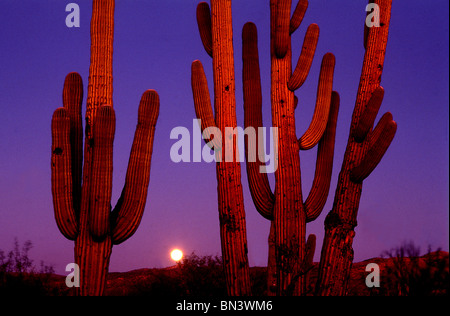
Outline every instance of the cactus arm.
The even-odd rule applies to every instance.
[[[255,25],[249,22],[244,25],[242,33],[243,49],[242,47],[243,69],[243,85],[244,107],[244,121],[245,129],[250,126],[256,131],[263,126],[262,119],[262,98],[261,85],[257,39],[257,30]],[[256,145],[253,138],[247,137],[245,141],[246,161],[246,167],[250,191],[255,206],[258,212],[266,219],[273,220],[274,195],[271,190],[267,174],[260,172],[260,166],[264,164],[256,157],[259,152],[264,149],[264,144],[263,139],[259,139],[259,134],[257,133]]]
[[[211,14],[209,5],[205,2],[200,2],[197,7],[196,15],[198,27],[203,46],[208,55],[212,57],[212,37],[211,18]]]
[[[353,133],[354,140],[358,143],[362,143],[366,137],[373,125],[376,117],[378,113],[380,107],[384,96],[384,89],[380,86],[375,89],[366,106],[363,112]]]
[[[303,270],[305,273],[310,270],[313,266],[313,261],[316,245],[316,235],[312,234],[309,234],[307,240],[305,250],[305,255],[303,265]]]
[[[299,140],[299,145],[300,149],[305,150],[311,149],[313,147],[318,143],[324,132],[326,127],[329,114],[329,110],[331,102],[332,87],[335,62],[334,54],[328,53],[323,56],[319,79],[318,89],[317,92],[316,105],[312,121],[309,127],[302,137]]]
[[[289,90],[294,91],[301,87],[305,81],[310,71],[311,66],[314,56],[319,36],[319,28],[317,24],[311,24],[308,28],[305,36],[303,44],[301,53],[298,60],[296,67],[293,73],[288,82],[288,86]]]
[[[309,222],[315,220],[321,213],[328,197],[332,172],[334,152],[336,128],[340,102],[338,92],[333,91],[332,96],[329,117],[326,129],[319,143],[318,147],[315,174],[311,190],[305,202],[306,221]]]
[[[288,286],[284,291],[283,295],[292,296],[295,290],[295,286],[299,278],[306,276],[309,271],[313,268],[313,259],[315,251],[316,245],[316,236],[313,234],[309,234],[305,246],[305,255],[302,262],[296,266],[295,270],[293,274],[293,278]],[[306,289],[302,289],[303,293]]]
[[[350,180],[356,183],[360,183],[369,176],[379,163],[390,145],[395,135],[397,127],[396,121],[392,120],[392,116],[388,111],[382,118],[373,131],[372,130],[373,135],[371,135],[369,149],[362,160],[361,163],[350,171]]]
[[[70,137],[70,119],[65,108],[58,108],[53,115],[51,124],[52,138],[51,173],[52,192],[55,218],[59,229],[64,236],[69,240],[73,240],[77,237],[78,231],[78,225],[73,203],[72,186],[72,172],[71,167],[72,163]]]
[[[275,36],[274,40],[275,52],[277,58],[281,59],[286,55],[290,45],[290,36],[289,32],[290,22],[291,0],[277,0],[276,6],[277,6],[276,24],[274,36]]]
[[[160,103],[158,94],[153,90],[147,90],[141,97],[138,113],[138,121],[129,160],[125,182],[121,197],[118,202],[111,215],[112,229],[112,240],[114,244],[119,244],[132,236],[137,229],[142,218],[146,202],[150,176],[151,162],[154,138],[156,125],[159,114],[159,109]]]
[[[83,85],[81,76],[77,72],[72,72],[66,76],[63,89],[63,105],[66,110],[70,120],[70,132],[71,154],[72,163],[71,167],[72,173],[72,186],[74,209],[77,216],[79,216],[81,193],[81,189],[83,149],[83,139],[82,116]]]
[[[191,83],[192,87],[195,110],[197,118],[201,120],[201,125],[200,127],[206,142],[208,138],[209,140],[208,144],[212,149],[213,147],[217,150],[220,150],[222,146],[222,139],[209,139],[209,137],[206,137],[206,133],[207,128],[212,127],[216,127],[216,124],[211,104],[210,96],[207,81],[202,64],[199,60],[195,60],[192,64],[191,69]]]
[[[109,218],[111,209],[110,204],[112,192],[113,150],[113,144],[115,129],[115,115],[113,107],[105,104],[98,109],[94,120],[93,139],[95,145],[93,153],[91,190],[89,218],[89,231],[95,240],[102,240],[110,232]]]
[[[291,34],[295,32],[297,30],[301,23],[308,7],[308,1],[306,0],[299,0],[297,3],[296,7],[290,20],[289,33]]]

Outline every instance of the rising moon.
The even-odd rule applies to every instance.
[[[170,255],[172,259],[172,260],[176,261],[180,261],[182,259],[183,255],[182,251],[178,249],[175,249],[171,251]]]

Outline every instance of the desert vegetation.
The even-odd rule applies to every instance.
[[[449,253],[440,250],[432,251],[430,247],[425,255],[420,255],[420,248],[409,242],[385,252],[379,257],[352,264],[347,296],[449,296]],[[160,269],[154,268],[146,268],[125,272],[115,272],[107,274],[107,281],[105,291],[105,296],[140,296],[163,297],[227,297],[226,281],[223,266],[222,257],[217,255],[207,255],[203,256],[192,253],[174,266]],[[28,254],[33,244],[28,240],[21,246],[16,240],[13,249],[7,252],[0,250],[0,295],[5,296],[23,295],[28,296],[72,296],[76,294],[74,290],[66,287],[65,282],[65,276],[55,274],[52,267],[42,262],[37,268]],[[250,267],[250,279],[252,286],[251,290],[254,296],[267,296],[267,267]],[[365,268],[368,263],[377,263],[380,267],[380,287],[367,288],[365,281],[367,274]],[[307,285],[305,295],[313,295],[318,273],[318,263],[314,263],[311,269],[307,273]]]
[[[0,249],[0,295],[53,295],[58,294],[58,289],[52,286],[52,281],[54,274],[53,266],[47,265],[41,260],[39,267],[35,266],[32,259],[28,255],[33,246],[32,242],[28,240],[21,245],[16,237],[14,244],[13,249],[7,252]]]

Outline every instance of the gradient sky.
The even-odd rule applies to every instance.
[[[117,0],[115,14],[114,65],[114,104],[117,119],[114,153],[113,206],[118,198],[123,185],[137,117],[137,109],[141,95],[147,89],[156,89],[160,96],[161,106],[154,145],[150,183],[145,213],[139,228],[133,237],[113,249],[109,271],[127,271],[139,268],[165,267],[173,264],[168,254],[173,247],[180,247],[186,254],[194,251],[200,255],[220,255],[220,246],[215,167],[212,163],[173,163],[168,154],[175,141],[169,138],[172,127],[183,126],[192,131],[192,120],[195,116],[190,80],[190,68],[193,60],[201,59],[212,91],[211,60],[203,49],[198,32],[195,15],[197,0]],[[448,251],[449,225],[449,72],[449,28],[447,0],[394,1],[382,85],[386,92],[379,116],[387,111],[391,111],[399,126],[396,137],[381,163],[364,183],[354,244],[355,262],[373,257],[411,240],[425,252],[428,245]],[[84,101],[85,105],[89,66],[91,1],[83,0],[68,1],[0,0],[0,249],[11,250],[16,236],[21,244],[30,239],[34,246],[29,255],[38,264],[41,259],[62,274],[67,263],[73,262],[73,242],[67,240],[59,233],[53,214],[50,175],[51,140],[50,122],[53,111],[62,104],[62,88],[65,75],[74,70],[83,76],[85,90]],[[300,29],[293,35],[294,65],[299,54],[307,24],[316,23],[320,26],[320,37],[310,75],[302,88],[298,90],[297,131],[299,136],[307,129],[313,113],[320,62],[326,51],[336,55],[334,89],[342,96],[338,122],[333,175],[329,198],[322,215],[307,227],[307,233],[316,233],[318,240],[315,260],[319,260],[324,230],[324,219],[332,204],[339,170],[342,163],[364,55],[363,44],[363,26],[367,1],[310,0],[309,8]],[[242,94],[241,31],[245,22],[252,21],[258,26],[260,58],[263,86],[263,115],[266,126],[271,126],[270,107],[269,0],[234,0],[233,17],[238,125],[243,126]],[[242,163],[242,179],[245,203],[250,266],[266,266],[269,223],[257,213],[250,197],[244,165]],[[301,153],[303,193],[307,195],[313,180],[316,150]],[[67,28],[65,6],[71,2],[78,3],[81,11],[81,28]]]

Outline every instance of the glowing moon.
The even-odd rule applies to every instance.
[[[182,259],[183,255],[182,251],[178,249],[174,249],[170,254],[170,255],[172,259],[172,260],[176,261],[180,261]]]

